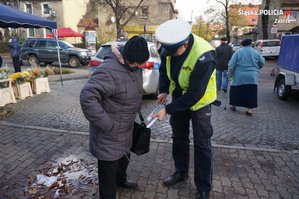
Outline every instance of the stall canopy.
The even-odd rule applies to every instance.
[[[65,27],[61,28],[59,28],[58,31],[58,36],[59,38],[68,37],[84,37],[84,34],[79,33],[68,27],[63,28]],[[53,37],[53,33],[50,33],[46,35],[46,37],[51,38]]]
[[[44,18],[36,16],[30,14],[13,8],[2,4],[0,4],[0,27],[7,28],[9,27],[16,28],[22,27],[27,28],[42,28],[53,29],[57,29],[57,25],[56,22],[48,20]]]
[[[28,28],[43,28],[50,29],[54,33],[57,44],[58,47],[59,45],[57,34],[57,23],[53,21],[37,16],[32,15],[2,4],[0,2],[0,27],[3,28],[9,28],[7,27],[16,28],[21,28],[19,27]],[[59,48],[57,48],[58,59],[60,70],[60,79],[63,86],[62,77],[62,73],[60,55]]]

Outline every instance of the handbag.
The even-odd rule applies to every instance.
[[[144,120],[140,111],[138,111],[138,114],[141,122],[140,124],[136,122],[134,123],[132,143],[131,151],[137,155],[142,155],[149,152],[150,144],[151,133],[151,129],[146,127]]]

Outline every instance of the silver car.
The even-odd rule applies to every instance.
[[[143,85],[144,95],[152,95],[157,96],[158,94],[159,74],[159,70],[161,62],[159,54],[157,50],[157,46],[153,43],[152,42],[148,42],[148,48],[150,53],[150,57],[148,61],[145,63],[141,65],[143,78]],[[90,74],[94,71],[96,67],[100,67],[101,63],[104,61],[104,57],[110,50],[111,52],[111,44],[115,44],[119,46],[124,46],[126,42],[124,41],[120,41],[122,42],[109,42],[102,45],[96,53],[95,56],[91,57],[91,59],[89,63],[90,69]]]

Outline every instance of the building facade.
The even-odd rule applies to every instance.
[[[262,5],[244,4],[231,4],[229,8],[230,17],[231,33],[231,42],[234,43],[240,43],[242,39],[246,38],[250,38],[254,40],[254,42],[257,38],[257,26],[259,19],[258,15],[256,13],[260,12],[261,6]]]
[[[69,27],[78,32],[78,28],[77,26],[80,20],[87,12],[88,0],[9,0],[0,0],[0,2],[7,5],[37,16],[40,16],[47,19],[52,20],[57,22],[57,27]],[[46,29],[20,28],[18,32],[22,38],[34,37],[41,38],[46,37],[46,34],[50,32],[50,31]],[[74,38],[65,39],[72,43],[76,43]]]
[[[278,32],[279,36],[286,34],[299,34],[299,0],[281,0],[281,9],[283,10],[284,14],[284,15],[279,17],[277,21]]]
[[[140,35],[145,33],[145,37],[149,39],[153,39],[155,30],[157,26],[166,21],[170,19],[177,18],[178,11],[174,9],[176,1],[174,0],[154,0],[148,1],[144,0],[136,12],[134,18],[128,22],[128,24],[124,26],[123,32],[124,36],[129,38],[135,35]],[[112,9],[103,0],[98,9],[98,22],[99,20],[98,36],[101,41],[107,41],[112,40],[116,38],[116,27],[114,21],[114,15]],[[130,7],[132,11],[138,4],[139,0],[126,0],[124,7]]]
[[[269,4],[267,6],[267,1],[263,1],[262,4],[261,9],[265,11],[268,11],[267,15],[259,15],[258,27],[257,34],[258,32],[257,39],[263,39],[267,38],[270,39],[274,39],[278,38],[277,30],[274,28],[272,27],[274,26],[281,15],[281,0],[268,0]],[[263,32],[263,26],[266,26],[267,33],[267,37]],[[263,18],[264,16],[264,20],[265,22],[263,22]]]

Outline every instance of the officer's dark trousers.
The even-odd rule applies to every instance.
[[[19,57],[12,57],[13,64],[15,72],[21,72],[20,62]]]
[[[108,161],[98,160],[98,169],[99,183],[100,195],[100,199],[116,199],[116,195],[117,187],[118,184],[122,184],[126,182],[127,175],[126,172],[129,163],[130,155],[131,154],[127,154],[120,159],[115,161]]]
[[[170,123],[172,127],[173,133],[173,149],[172,149],[176,172],[188,173],[189,167],[189,133],[190,119],[192,122],[193,131],[194,147],[194,181],[198,191],[206,192],[211,190],[212,180],[212,152],[210,138],[213,133],[211,122],[211,106],[209,105],[196,111],[192,111],[188,110],[176,113],[171,115],[170,119]]]

